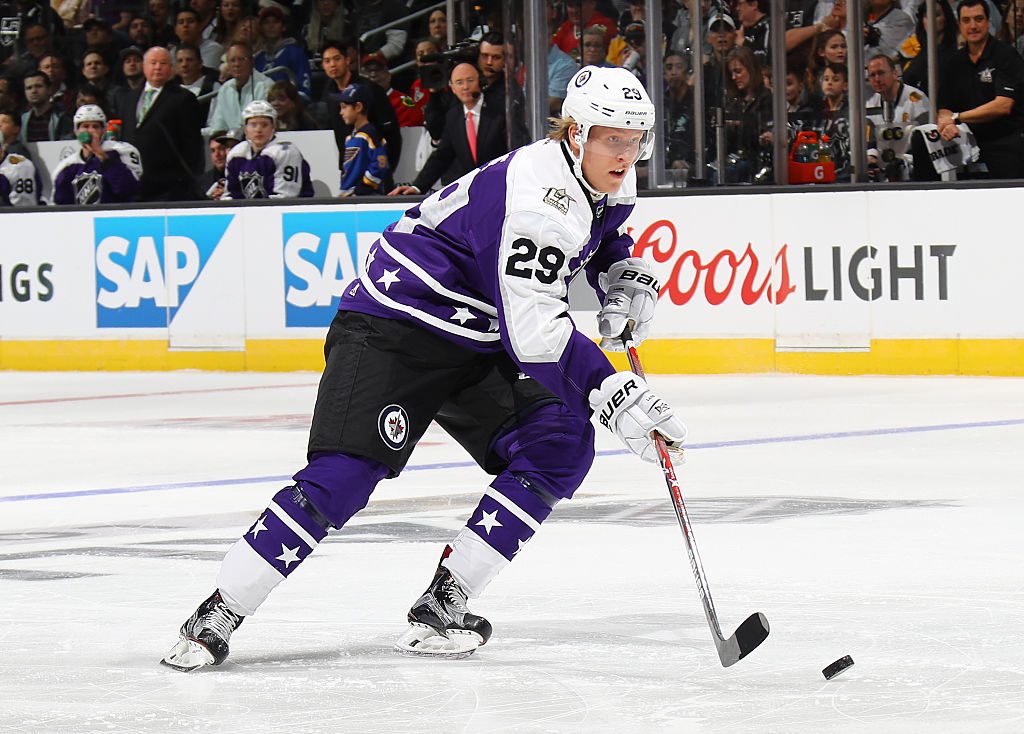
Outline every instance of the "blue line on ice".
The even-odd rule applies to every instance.
[[[1024,425],[1024,419],[1000,420],[884,428],[784,436],[766,437],[690,444],[686,446],[687,450],[696,450],[810,441],[828,440],[928,432]],[[0,503],[102,495],[124,494],[157,491],[289,481],[291,477],[287,475],[267,476],[135,486],[86,489],[56,492],[1,496]],[[472,467],[477,465],[471,461],[456,461],[407,466],[405,471],[422,471]],[[626,449],[597,451],[598,456],[616,456],[629,453]]]

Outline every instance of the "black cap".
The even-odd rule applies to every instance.
[[[120,59],[123,60],[130,56],[135,56],[141,59],[144,58],[144,52],[138,47],[133,45],[125,48],[120,51]]]

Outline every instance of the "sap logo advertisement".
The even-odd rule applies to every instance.
[[[327,327],[333,318],[345,286],[358,276],[361,256],[386,227],[399,219],[402,209],[388,211],[350,211],[282,214],[282,224],[284,247],[285,327]]]
[[[234,218],[232,214],[134,217],[95,218],[97,328],[159,328],[169,326],[186,300]]]

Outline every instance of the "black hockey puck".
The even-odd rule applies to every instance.
[[[831,680],[853,666],[854,662],[851,656],[845,655],[824,668],[822,672],[824,676],[827,680]]]

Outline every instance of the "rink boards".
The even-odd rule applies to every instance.
[[[1024,374],[1024,321],[1020,300],[1024,269],[1024,249],[1014,215],[1020,189],[870,191],[640,198],[631,222],[636,254],[652,262],[663,284],[653,336],[643,349],[648,371],[664,373],[795,372],[838,374]],[[355,277],[369,247],[405,207],[395,204],[322,204],[314,205],[0,213],[0,369],[156,370],[192,368],[226,370],[316,370],[322,368],[322,340],[344,286]],[[574,318],[583,332],[593,335],[593,300],[574,300]]]

